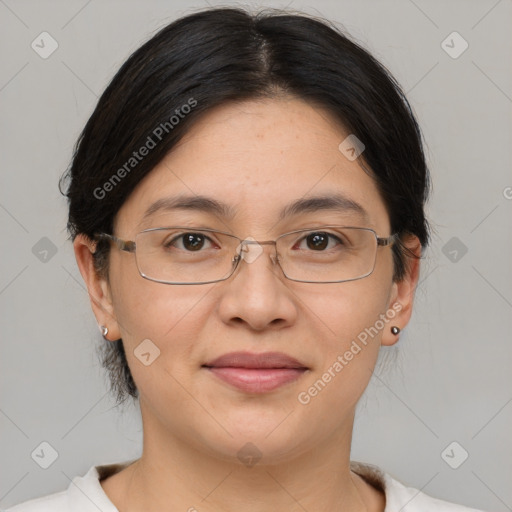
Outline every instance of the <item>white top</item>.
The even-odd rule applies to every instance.
[[[95,466],[91,467],[85,476],[75,477],[67,490],[27,501],[4,511],[6,512],[99,512],[118,512],[118,510],[110,500],[101,486],[100,481],[128,466],[132,461],[123,463]],[[377,466],[351,461],[351,470],[363,477],[367,482],[385,493],[386,501],[385,512],[483,512],[476,509],[470,508],[433,498],[416,489],[405,486],[377,467]]]

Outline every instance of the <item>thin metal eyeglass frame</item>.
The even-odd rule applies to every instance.
[[[313,232],[328,228],[349,229],[353,229],[364,230],[372,233],[376,239],[377,247],[385,247],[393,245],[398,239],[398,234],[394,233],[388,237],[379,237],[373,229],[369,228],[353,226],[333,225],[325,225],[316,227],[300,229],[285,233],[281,235],[274,240],[261,241],[241,239],[233,234],[208,228],[195,228],[188,226],[177,226],[150,228],[137,233],[136,238],[139,234],[147,232],[174,229],[186,230],[193,233],[200,232],[205,232],[216,233],[228,236],[237,240],[242,247],[239,254],[235,254],[232,260],[233,267],[230,273],[226,277],[212,281],[196,282],[172,282],[160,280],[149,277],[142,272],[136,258],[137,268],[142,278],[162,284],[179,285],[190,285],[209,284],[223,281],[228,279],[232,276],[239,266],[240,261],[244,258],[241,255],[244,245],[275,245],[275,256],[270,256],[273,263],[277,263],[286,279],[297,282],[317,284],[323,284],[340,283],[358,280],[367,277],[373,273],[377,257],[377,249],[376,251],[372,269],[365,275],[354,278],[337,281],[310,281],[294,279],[287,276],[281,265],[277,251],[277,241],[283,237],[292,234],[311,231]],[[96,240],[106,239],[112,241],[120,250],[131,253],[136,254],[136,242],[131,240],[124,240],[110,234],[104,233],[100,233],[95,236]]]

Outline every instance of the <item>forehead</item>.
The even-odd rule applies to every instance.
[[[176,197],[199,197],[212,199],[227,206],[226,221],[260,229],[273,225],[294,213],[294,204],[314,197],[332,195],[346,199],[345,206],[358,205],[368,214],[360,221],[383,232],[388,226],[387,212],[374,181],[360,166],[358,160],[350,161],[338,147],[349,134],[327,111],[310,105],[299,99],[288,97],[225,104],[210,110],[200,118],[180,142],[140,183],[118,213],[115,225],[124,231],[142,226],[150,213],[154,218],[169,212],[154,206],[159,203],[176,203]],[[294,215],[305,215],[307,209],[299,209]],[[191,215],[194,210],[191,206],[187,211]]]

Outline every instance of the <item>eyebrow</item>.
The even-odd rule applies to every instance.
[[[194,210],[217,215],[229,219],[235,217],[235,211],[229,206],[215,199],[199,195],[194,196],[184,195],[177,195],[179,196],[161,198],[150,205],[145,212],[142,219],[143,222],[156,213],[165,211],[184,210]]]
[[[326,195],[322,195],[306,198],[302,198],[289,204],[283,208],[279,215],[279,220],[283,220],[288,217],[303,213],[307,213],[325,210],[337,210],[345,212],[349,212],[357,214],[365,220],[370,219],[367,211],[357,202],[341,194],[330,194]]]
[[[157,200],[148,207],[143,216],[141,223],[156,213],[177,210],[191,210],[213,214],[217,215],[225,219],[230,219],[234,218],[236,211],[230,206],[215,199],[200,195],[191,196],[189,195],[180,195],[172,197],[165,197]],[[304,198],[299,199],[285,206],[279,214],[278,221],[304,213],[310,213],[325,210],[335,210],[354,213],[358,215],[364,220],[368,220],[369,216],[366,210],[357,202],[341,194],[325,194],[312,197]]]

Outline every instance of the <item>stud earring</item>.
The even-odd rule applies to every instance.
[[[108,334],[108,328],[104,326],[100,326],[100,330],[102,334],[103,338],[104,337]]]
[[[396,326],[392,326],[394,327],[391,327],[391,333],[394,335],[398,335],[400,332],[400,328]]]

